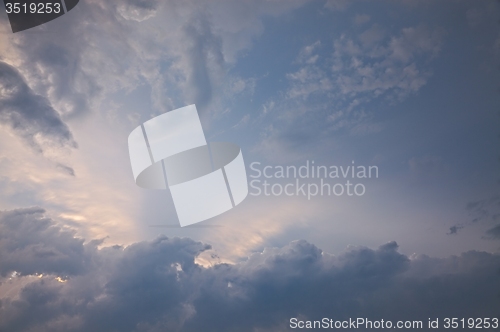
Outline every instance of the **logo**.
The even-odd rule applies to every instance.
[[[138,186],[148,189],[170,189],[176,211],[181,227],[200,222],[224,213],[242,202],[248,194],[248,184],[244,161],[240,147],[234,144],[226,142],[213,142],[207,143],[195,105],[189,105],[163,114],[152,119],[139,126],[132,131],[128,138],[129,153],[134,179]]]
[[[251,189],[250,196],[279,196],[283,195],[290,196],[303,196],[310,200],[316,196],[361,196],[365,195],[366,191],[365,181],[379,178],[379,168],[375,165],[366,166],[362,165],[357,165],[353,160],[351,165],[316,165],[314,160],[306,160],[306,162],[300,166],[292,165],[264,165],[260,162],[253,162],[249,165],[252,172],[250,175],[251,180],[249,185]]]
[[[79,0],[48,0],[42,1],[4,0],[5,7],[13,33],[19,32],[25,30],[35,27],[53,20],[65,14],[75,7],[78,4]]]

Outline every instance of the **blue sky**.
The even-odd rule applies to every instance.
[[[396,293],[403,287],[414,297],[420,287],[438,292],[443,303],[440,313],[480,314],[490,311],[472,303],[487,292],[498,293],[498,257],[500,233],[499,149],[500,95],[500,9],[497,1],[340,1],[168,1],[146,0],[106,1],[82,0],[71,12],[42,26],[12,34],[6,14],[0,14],[0,220],[0,327],[13,331],[84,330],[156,331],[164,329],[194,331],[205,323],[220,331],[237,329],[238,319],[216,322],[213,317],[230,311],[243,322],[244,311],[259,313],[259,304],[266,302],[263,289],[287,299],[279,285],[311,287],[310,301],[319,296],[317,308],[304,306],[298,292],[283,309],[278,301],[246,324],[248,331],[287,331],[286,322],[293,315],[312,318],[316,313],[328,314],[329,300],[310,284],[330,285],[328,281],[359,278],[352,291],[339,294],[333,285],[329,291],[347,301],[338,315],[407,316],[403,310],[391,312],[389,302],[405,302]],[[133,128],[159,114],[196,103],[207,140],[234,142],[241,147],[249,175],[251,163],[298,167],[314,160],[320,166],[377,165],[380,177],[363,181],[367,192],[362,196],[250,196],[235,209],[190,228],[180,228],[169,191],[142,190],[133,181],[126,140]],[[135,296],[142,297],[155,314],[148,314],[131,305],[123,307],[117,305],[133,287]],[[423,317],[430,314],[425,296],[412,304],[416,316]],[[444,275],[451,275],[464,295],[463,303],[446,295],[454,290]],[[146,297],[149,287],[160,289],[172,302]],[[192,285],[216,289],[224,283],[237,288],[206,294]],[[181,288],[163,288],[163,278],[183,281]],[[108,305],[114,313],[107,319],[99,314],[96,305]],[[112,317],[135,312],[122,326]],[[38,305],[31,297],[39,293],[52,294]],[[367,296],[366,308],[351,303],[358,296]],[[368,297],[387,302],[383,310],[368,302]],[[74,303],[73,314],[64,311],[64,300]],[[487,302],[493,313],[500,303],[492,297]],[[75,304],[85,291],[89,294],[88,302]],[[41,314],[51,302],[50,316]],[[365,264],[377,267],[363,274]],[[140,278],[142,260],[145,279]]]

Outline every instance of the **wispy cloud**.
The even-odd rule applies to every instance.
[[[388,105],[400,103],[418,92],[432,75],[428,63],[439,54],[445,34],[442,28],[431,28],[425,25],[404,28],[396,32],[390,32],[380,24],[375,23],[360,33],[344,33],[333,41],[333,47],[327,47],[328,42],[319,40],[305,46],[299,51],[295,62],[296,70],[286,74],[288,85],[282,96],[269,101],[279,112],[273,112],[275,116],[267,119],[272,122],[272,132],[267,125],[262,131],[263,138],[256,149],[273,159],[278,158],[276,151],[281,150],[284,158],[287,154],[291,159],[311,153],[313,148],[307,145],[307,137],[314,137],[323,141],[318,146],[326,148],[331,146],[331,138],[340,131],[353,135],[375,134],[382,130],[383,124],[378,120],[376,111],[366,109],[368,104],[379,103]],[[300,141],[304,149],[297,146],[294,141]],[[262,115],[267,115],[268,105]]]

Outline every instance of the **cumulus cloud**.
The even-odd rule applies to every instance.
[[[500,256],[483,252],[471,252],[443,259],[420,256],[407,256],[399,253],[397,242],[390,242],[375,249],[351,247],[339,255],[332,255],[305,241],[295,241],[281,248],[268,248],[235,265],[218,264],[206,269],[195,263],[196,257],[211,247],[189,239],[160,237],[152,241],[139,242],[126,247],[116,246],[97,249],[92,241],[87,244],[62,229],[38,208],[2,212],[0,233],[2,244],[2,273],[17,271],[21,275],[44,272],[45,276],[25,282],[17,295],[2,298],[0,304],[0,329],[11,331],[215,331],[286,331],[290,317],[306,319],[365,317],[372,319],[411,320],[462,314],[466,316],[493,316],[500,310],[498,275]],[[13,264],[13,257],[24,257],[29,260],[36,259],[35,269]],[[38,250],[27,250],[31,246],[36,246]],[[24,278],[15,274],[11,279]],[[39,255],[41,251],[55,253]],[[69,275],[62,279],[61,273]]]
[[[77,145],[68,126],[62,120],[60,116],[47,99],[42,96],[35,93],[26,83],[22,75],[12,66],[4,62],[0,62],[0,116],[1,122],[8,125],[13,131],[24,139],[32,147],[41,153],[46,145],[68,146],[75,148]]]
[[[0,274],[4,276],[13,271],[25,275],[40,273],[54,273],[68,275],[79,274],[86,270],[85,264],[91,259],[86,252],[82,240],[74,237],[74,232],[57,227],[51,219],[44,217],[44,209],[34,207],[30,208],[9,211],[0,213]]]

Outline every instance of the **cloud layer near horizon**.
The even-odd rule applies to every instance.
[[[85,242],[46,216],[42,208],[29,208],[1,212],[0,218],[0,271],[5,287],[19,286],[17,294],[3,295],[0,301],[0,329],[10,331],[278,331],[287,331],[289,318],[318,319],[328,317],[338,320],[360,317],[397,320],[425,320],[430,317],[493,317],[500,308],[500,256],[484,252],[471,251],[444,259],[416,256],[408,257],[399,253],[397,242],[389,242],[374,250],[364,247],[351,247],[341,254],[331,256],[307,241],[295,241],[281,248],[268,248],[249,257],[246,261],[233,265],[219,264],[206,268],[195,263],[196,257],[211,246],[185,238],[169,238],[161,236],[151,241],[138,242],[126,247],[118,246],[98,248],[102,241]]]

